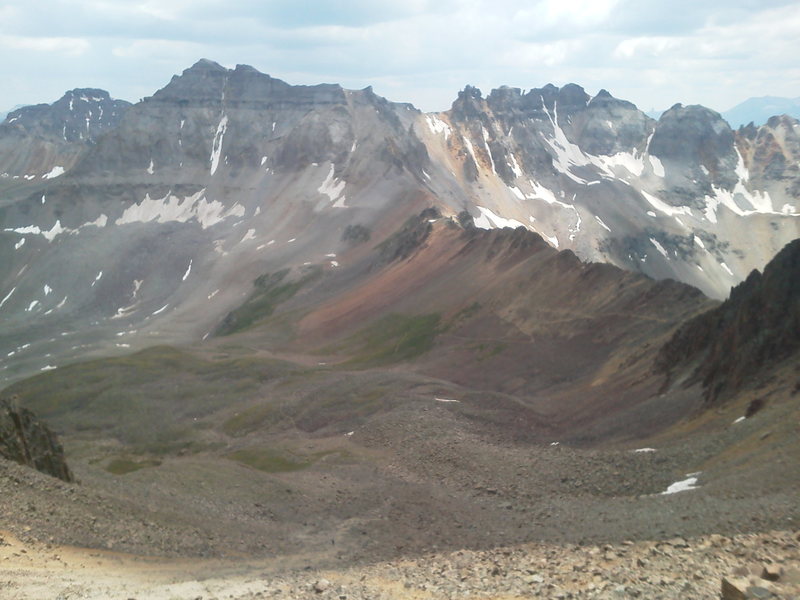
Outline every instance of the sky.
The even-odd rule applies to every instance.
[[[338,83],[353,90],[372,85],[375,92],[393,101],[410,102],[424,111],[445,111],[467,83],[486,93],[502,84],[525,89],[576,82],[592,95],[603,88],[645,110],[668,108],[677,102],[705,105],[721,112],[753,96],[800,97],[800,0],[341,0],[328,2],[309,0],[0,0],[0,112],[22,104],[51,103],[76,86],[106,88],[113,97],[133,101],[149,96],[202,57],[230,67],[243,63],[293,84]]]

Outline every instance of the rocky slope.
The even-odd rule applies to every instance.
[[[53,597],[78,594],[87,599],[134,596],[160,600],[203,597],[251,600],[264,597],[375,600],[447,599],[451,598],[516,599],[535,597],[548,599],[637,597],[656,598],[794,598],[800,590],[800,559],[796,532],[776,531],[760,535],[712,536],[685,539],[679,537],[659,542],[629,542],[588,546],[535,544],[478,551],[430,554],[420,558],[400,560],[346,569],[309,571],[253,562],[194,561],[190,564],[160,560],[157,566],[147,561],[105,552],[84,552],[71,548],[23,542],[9,535],[0,546],[0,557],[13,573],[5,584],[13,597]]]
[[[63,449],[54,433],[29,410],[18,405],[18,399],[12,400],[0,399],[0,454],[3,458],[17,462],[68,482],[74,480],[66,462]]]

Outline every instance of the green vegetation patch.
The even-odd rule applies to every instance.
[[[255,289],[252,295],[239,307],[228,314],[214,333],[218,336],[225,336],[248,329],[261,320],[272,315],[278,305],[290,299],[305,285],[319,278],[322,274],[322,269],[318,267],[310,270],[300,278],[292,281],[285,281],[290,270],[286,269],[270,274],[261,275],[254,282]]]
[[[305,469],[311,465],[312,461],[307,458],[300,458],[289,456],[285,453],[274,450],[276,449],[261,447],[253,447],[244,449],[228,454],[227,458],[248,466],[268,473],[289,472]]]
[[[438,333],[441,316],[437,313],[424,315],[412,316],[397,314],[390,314],[380,319],[356,334],[344,343],[348,345],[356,345],[358,349],[356,355],[348,362],[346,366],[372,366],[409,360],[418,357],[431,349]]]
[[[137,452],[164,454],[180,450],[193,451],[202,449],[203,430],[209,427],[207,419],[217,411],[230,405],[231,401],[257,397],[265,383],[293,372],[295,368],[282,361],[248,357],[219,360],[206,360],[172,347],[160,346],[122,357],[93,360],[62,367],[16,383],[7,389],[7,394],[18,394],[25,405],[53,424],[59,432],[88,434],[114,437]]]
[[[337,449],[321,451],[301,456],[296,455],[286,450],[280,450],[273,448],[260,446],[247,448],[230,453],[226,458],[267,473],[279,473],[299,471],[308,468],[321,459],[328,457],[333,457],[338,460],[352,460],[351,454],[346,449]]]
[[[271,404],[264,403],[242,410],[225,422],[222,427],[223,431],[228,435],[235,436],[242,436],[274,422],[280,418],[279,414],[275,407]]]
[[[116,475],[122,475],[140,470],[141,469],[149,467],[155,467],[160,465],[161,461],[156,459],[134,460],[126,458],[114,458],[105,466],[105,470]]]

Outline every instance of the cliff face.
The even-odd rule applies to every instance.
[[[74,480],[65,460],[63,449],[55,434],[29,410],[16,406],[16,402],[0,398],[0,456],[34,468],[51,476],[70,482]]]
[[[707,401],[711,403],[719,399],[725,392],[737,389],[762,368],[777,363],[797,354],[800,349],[800,238],[787,245],[765,268],[763,274],[754,270],[746,280],[732,290],[730,298],[717,308],[702,314],[682,326],[660,352],[659,367],[668,374],[668,381],[682,368],[694,368],[687,383],[702,381]]]

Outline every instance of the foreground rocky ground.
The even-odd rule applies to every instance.
[[[7,600],[28,600],[36,598],[80,599],[216,599],[255,600],[260,598],[347,600],[435,599],[610,598],[682,599],[719,598],[730,600],[756,598],[792,599],[800,597],[800,534],[796,531],[775,531],[766,533],[731,536],[713,535],[696,538],[597,545],[530,544],[480,551],[460,551],[327,571],[291,569],[276,561],[191,560],[160,560],[23,541],[6,533],[0,540],[0,595]]]

